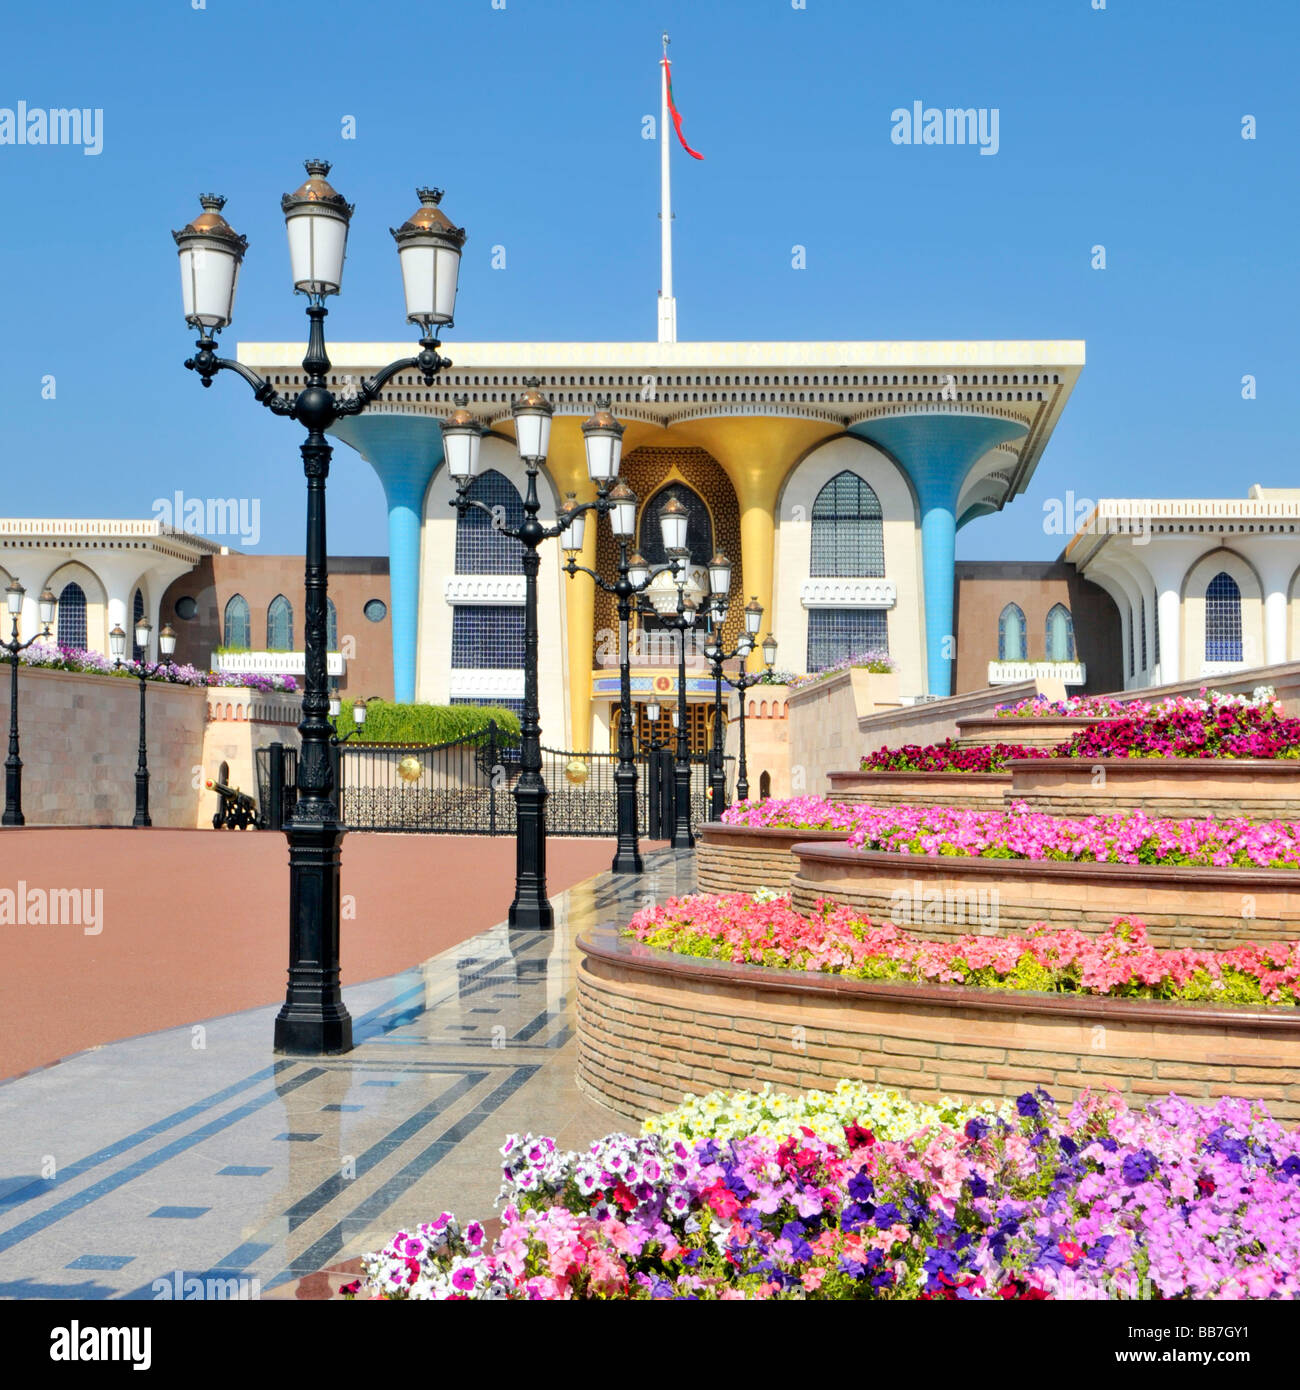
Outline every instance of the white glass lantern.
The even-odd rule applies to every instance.
[[[575,494],[569,492],[560,511],[559,520],[565,525],[561,535],[561,544],[566,553],[574,555],[581,551],[585,538],[586,513],[578,511],[579,506]]]
[[[613,535],[620,540],[629,540],[634,535],[638,500],[635,494],[625,483],[620,481],[608,492],[608,500],[612,504],[608,514]]]
[[[597,400],[596,411],[582,426],[589,478],[597,484],[607,483],[617,477],[620,463],[624,427],[610,412],[608,399]]]
[[[337,719],[341,711],[341,700],[336,696],[331,696],[329,703],[329,717],[332,719]]]
[[[483,430],[481,422],[467,410],[468,396],[456,396],[455,401],[456,408],[451,415],[441,421],[444,458],[450,475],[459,485],[466,483],[478,474],[481,441]]]
[[[751,639],[756,638],[760,630],[764,611],[756,596],[751,598],[750,602],[744,610],[746,632]]]
[[[747,633],[743,633],[738,640],[736,651],[738,656],[742,658],[747,658],[752,651],[754,645],[753,638]]]
[[[340,293],[349,223],[354,208],[326,182],[331,166],[328,161],[309,160],[304,163],[308,177],[296,192],[281,197],[288,236],[294,290],[317,297]]]
[[[716,638],[710,638],[704,648],[704,654],[711,662],[717,660],[720,655],[720,648]]]
[[[644,557],[638,552],[634,552],[629,558],[628,564],[627,577],[634,589],[642,589],[649,583],[650,575],[649,566]]]
[[[462,250],[466,239],[465,229],[454,226],[438,206],[444,190],[430,187],[416,189],[421,206],[400,228],[389,229],[397,244],[402,274],[408,322],[420,324],[428,335],[434,326],[450,324],[453,318]]]
[[[646,718],[653,725],[659,722],[661,715],[661,709],[658,702],[650,702],[645,706]]]
[[[766,667],[771,668],[774,666],[776,657],[777,643],[774,637],[770,634],[762,641],[762,647],[763,657]]]
[[[25,594],[25,589],[15,578],[6,589],[6,600],[9,613],[12,617],[20,616]]]
[[[680,719],[680,711],[675,705],[671,712],[672,724],[675,730],[679,727]]]
[[[174,655],[177,639],[176,633],[168,623],[160,630],[159,641],[160,655],[164,658],[170,658]]]
[[[713,557],[709,565],[709,575],[710,589],[715,596],[725,596],[728,592],[730,587],[732,567],[729,558],[719,550]]]
[[[682,611],[680,615],[684,627],[689,627],[693,626],[697,615],[697,605],[692,599],[687,598],[683,600]]]
[[[367,715],[367,707],[364,699],[359,699],[353,702],[352,715],[354,724],[358,729],[364,725]]]
[[[40,595],[38,601],[40,621],[43,627],[48,630],[54,622],[57,603],[56,597],[51,589],[47,586]]]
[[[205,194],[199,197],[203,211],[181,230],[172,233],[178,249],[185,320],[189,325],[209,330],[221,330],[232,321],[238,274],[248,243],[245,237],[236,233],[220,214],[226,200],[219,195]]]
[[[660,524],[664,550],[670,553],[686,551],[688,519],[687,510],[678,498],[670,497],[660,511]]]
[[[110,653],[115,662],[119,662],[124,658],[126,649],[126,633],[119,624],[115,624],[110,633]]]
[[[515,422],[518,453],[521,459],[544,459],[547,455],[553,410],[553,406],[540,390],[540,379],[527,377],[524,381],[525,390],[512,404],[512,412]]]
[[[152,626],[147,617],[142,615],[136,622],[134,626],[134,640],[135,648],[141,652],[143,659],[147,658],[149,649],[149,641],[152,631]]]

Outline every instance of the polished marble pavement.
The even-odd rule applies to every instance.
[[[575,937],[590,925],[624,922],[637,907],[692,889],[695,856],[666,849],[647,856],[643,876],[602,874],[555,896],[556,930],[545,933],[492,928],[407,972],[344,990],[354,1022],[354,1051],[337,1058],[281,1058],[271,1052],[273,1006],[107,1045],[0,1085],[0,1298],[249,1297],[381,1245],[394,1231],[451,1209],[463,1218],[491,1216],[499,1182],[499,1147],[508,1132],[550,1133],[569,1148],[625,1126],[613,1113],[578,1093],[574,1080]]]

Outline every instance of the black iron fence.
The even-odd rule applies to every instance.
[[[495,835],[515,833],[514,785],[520,773],[519,742],[491,725],[482,733],[435,746],[346,743],[339,747],[337,772],[342,822],[352,830]],[[545,813],[548,833],[561,836],[615,836],[617,827],[616,754],[542,748],[542,774],[549,793]],[[648,838],[667,838],[671,828],[672,754],[666,749],[638,757],[638,824]],[[708,819],[709,799],[707,756],[691,758],[692,822]]]

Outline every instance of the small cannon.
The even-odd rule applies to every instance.
[[[256,803],[250,795],[219,781],[208,779],[205,785],[215,792],[219,799],[219,805],[212,822],[214,829],[227,828],[243,829],[249,827],[260,828],[261,823]]]

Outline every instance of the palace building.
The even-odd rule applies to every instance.
[[[863,650],[887,650],[897,663],[905,698],[940,697],[952,692],[959,645],[954,629],[955,539],[958,529],[1005,506],[1026,489],[1085,363],[1082,342],[449,344],[455,365],[427,389],[413,376],[394,380],[377,408],[339,422],[334,433],[368,460],[383,484],[388,508],[393,689],[398,700],[483,702],[517,707],[523,695],[523,583],[519,550],[477,512],[458,522],[438,424],[462,394],[487,429],[473,495],[514,517],[521,509],[524,474],[513,443],[510,404],[527,377],[537,377],[556,410],[543,479],[543,519],[552,518],[568,492],[590,499],[580,425],[603,396],[626,427],[621,474],[640,499],[638,545],[650,561],[660,560],[657,513],[670,495],[687,507],[692,564],[703,567],[719,547],[733,560],[732,600],[723,640],[734,646],[746,601],[757,598],[785,669],[804,673]],[[549,740],[574,749],[606,746],[618,697],[613,605],[585,576],[566,577],[559,543],[547,543],[541,573],[542,722]],[[674,648],[645,631],[635,646],[633,696],[674,700],[677,678]],[[301,344],[240,344],[238,358],[284,390],[300,384]],[[342,390],[403,350],[388,344],[334,344],[332,383]],[[588,525],[582,562],[612,576],[615,547],[604,523]],[[712,684],[696,654],[687,673],[688,699],[699,709],[700,737],[711,712]]]

